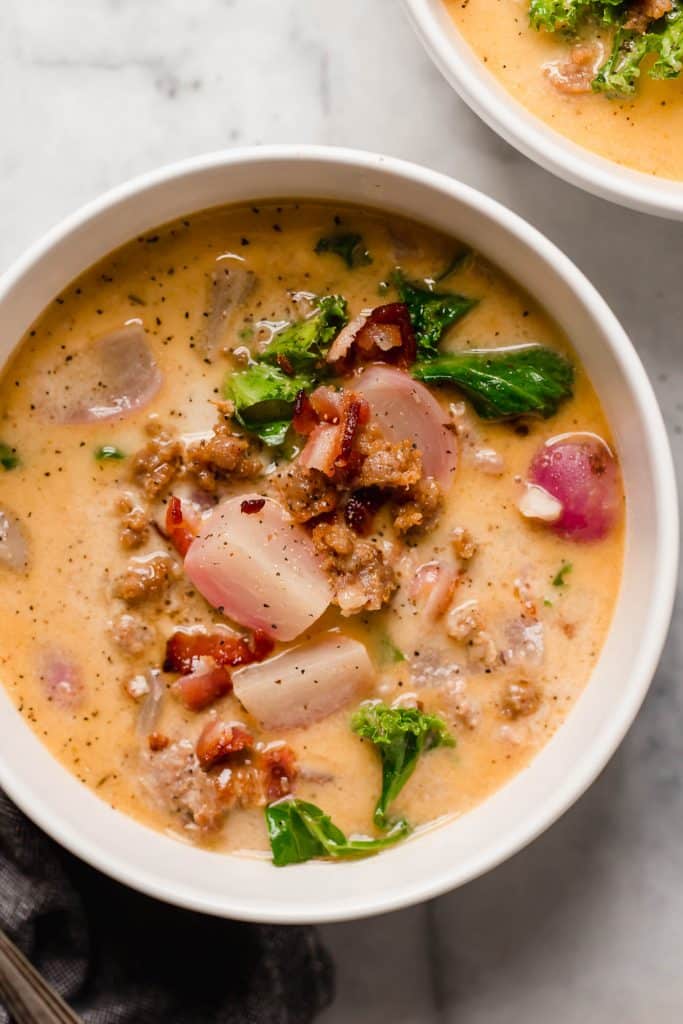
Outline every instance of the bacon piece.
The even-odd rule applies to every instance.
[[[239,752],[252,745],[253,739],[250,733],[241,724],[212,719],[206,724],[199,737],[196,746],[196,754],[202,768],[207,770],[219,763],[227,760],[234,754]]]
[[[299,463],[306,468],[319,470],[329,477],[334,477],[337,473],[358,469],[359,461],[353,449],[358,430],[370,420],[370,408],[365,399],[349,391],[336,391],[327,387],[319,387],[310,397],[311,410],[321,419],[310,431],[308,440],[299,457]]]
[[[261,761],[265,776],[265,790],[269,802],[279,799],[291,792],[298,773],[295,754],[291,747],[285,744],[278,744],[267,748],[263,751]]]
[[[243,514],[254,514],[260,511],[265,506],[265,498],[258,498],[252,499],[243,500],[241,503],[240,509]]]
[[[179,672],[185,675],[193,672],[197,658],[211,658],[217,666],[243,666],[261,660],[271,653],[274,645],[270,637],[261,630],[255,630],[251,639],[222,632],[211,634],[179,630],[168,639],[163,667],[165,672]]]
[[[351,495],[344,508],[344,519],[347,525],[357,534],[364,535],[368,533],[372,522],[372,518],[385,499],[377,487],[360,488]]]
[[[329,350],[327,360],[335,365],[338,372],[348,372],[356,363],[380,360],[407,367],[415,361],[417,348],[415,336],[407,305],[397,302],[379,306],[355,319],[342,330]]]
[[[300,390],[297,394],[294,406],[294,413],[292,423],[295,431],[302,435],[309,435],[318,423],[318,418],[312,406],[310,398],[304,390]]]
[[[173,688],[182,702],[189,710],[198,711],[203,710],[220,698],[228,694],[232,689],[232,681],[230,673],[225,666],[217,665],[208,657],[205,662],[200,661],[197,668],[189,674],[181,676],[175,683]]]
[[[181,499],[175,496],[171,496],[167,504],[165,526],[168,538],[181,556],[185,556],[196,536],[195,531],[189,527],[188,520],[184,517]]]

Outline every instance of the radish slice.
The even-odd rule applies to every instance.
[[[207,313],[200,345],[203,355],[211,357],[216,354],[227,333],[236,311],[247,299],[253,290],[256,282],[254,273],[241,265],[227,267],[223,266],[211,274]]]
[[[422,454],[424,475],[435,477],[444,487],[450,484],[457,465],[456,435],[446,427],[447,415],[425,385],[412,379],[407,373],[393,367],[377,364],[371,366],[347,382],[349,389],[363,395],[370,405],[372,418],[391,442],[410,440]]]
[[[28,548],[24,532],[18,518],[10,511],[0,506],[0,567],[6,567],[18,571],[24,571],[28,566]]]
[[[39,674],[47,698],[57,706],[65,710],[75,710],[81,705],[84,695],[84,685],[80,669],[69,656],[57,649],[51,649],[43,653],[40,661]]]
[[[585,541],[601,539],[612,529],[618,518],[622,501],[620,477],[616,461],[607,443],[597,435],[580,433],[551,439],[539,450],[532,461],[529,472],[529,480],[555,498],[561,507],[560,513],[552,523],[551,528],[563,536],[574,540]]]
[[[256,718],[264,728],[291,728],[305,726],[326,717],[340,708],[368,686],[374,678],[375,672],[367,651],[362,644],[340,633],[330,632],[319,639],[296,647],[263,662],[249,666],[236,672],[233,677],[234,692],[248,712]]]
[[[263,630],[268,636],[285,641],[294,639],[319,618],[330,604],[332,593],[327,577],[320,566],[311,540],[302,527],[294,523],[279,503],[268,497],[258,512],[245,515],[240,508],[245,501],[260,500],[262,495],[250,494],[228,499],[217,506],[203,518],[198,536],[188,551],[184,564],[187,575],[207,601],[223,613],[246,627]]]
[[[85,349],[75,354],[72,360],[56,369],[51,377],[50,416],[60,422],[79,424],[122,416],[149,403],[160,388],[162,377],[147,342],[143,326],[138,322],[132,322],[99,338]]]

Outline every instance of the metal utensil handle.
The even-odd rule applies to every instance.
[[[4,1006],[16,1024],[82,1024],[81,1020],[49,985],[8,937],[0,929],[0,1004]]]

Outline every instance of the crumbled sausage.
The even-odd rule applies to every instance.
[[[358,442],[358,450],[364,459],[355,484],[359,488],[376,486],[383,489],[408,489],[417,484],[422,475],[422,456],[420,451],[413,446],[408,439],[394,444],[386,440],[374,430],[368,428],[360,436]]]
[[[123,613],[112,620],[110,626],[110,633],[113,641],[125,653],[132,656],[141,654],[155,639],[155,630],[138,616],[130,613]]]
[[[257,455],[250,440],[233,432],[226,414],[221,414],[213,430],[212,435],[188,447],[186,455],[187,470],[194,475],[200,487],[211,494],[215,492],[219,482],[233,478],[244,479],[255,477],[263,472],[263,464]]]
[[[544,70],[546,76],[553,86],[560,92],[568,94],[577,94],[590,92],[597,69],[602,59],[603,51],[600,43],[587,43],[581,42],[572,47],[568,61],[551,62],[545,65]]]
[[[320,523],[314,528],[312,536],[317,550],[321,554],[323,566],[330,576],[335,590],[335,600],[344,615],[353,614],[361,610],[378,610],[390,600],[399,583],[394,570],[386,561],[383,551],[369,540],[361,539],[342,522],[337,521],[330,523]]]
[[[477,544],[473,539],[470,531],[463,527],[459,526],[454,528],[451,533],[451,540],[454,551],[458,558],[464,561],[468,561],[472,559],[477,551]]]
[[[514,719],[533,714],[538,708],[540,704],[540,694],[536,686],[527,680],[519,680],[508,684],[503,693],[501,704],[501,712],[503,716]]]
[[[405,500],[397,500],[394,526],[399,536],[417,528],[424,529],[432,525],[443,501],[443,493],[438,483],[431,476],[419,480],[407,493]]]
[[[628,30],[639,32],[645,32],[648,28],[651,21],[659,19],[672,10],[672,0],[634,0],[629,10],[627,19],[623,26]]]
[[[301,466],[294,461],[277,477],[276,486],[292,518],[298,522],[306,522],[321,515],[334,511],[338,502],[337,489],[322,471]]]
[[[452,608],[448,614],[446,625],[448,635],[458,642],[467,646],[469,659],[472,664],[485,669],[491,669],[498,660],[498,653],[492,637],[484,627],[482,617],[476,601],[470,601]]]
[[[167,557],[161,555],[150,558],[131,561],[122,575],[114,583],[114,596],[130,603],[137,603],[160,595],[167,588],[173,577],[171,562]]]
[[[185,825],[194,825],[203,830],[211,830],[218,827],[230,806],[230,799],[225,797],[213,776],[208,775],[201,768],[191,743],[187,739],[168,744],[162,750],[152,750],[143,756],[146,769],[143,773],[143,782],[156,800],[165,810],[180,817]]]
[[[183,446],[178,440],[167,434],[155,419],[148,423],[146,430],[152,439],[132,458],[132,475],[134,480],[141,488],[148,499],[155,498],[168,488],[182,468]]]
[[[133,501],[130,496],[124,495],[117,501],[117,510],[121,516],[121,523],[120,544],[127,549],[133,549],[139,547],[147,540],[150,530],[148,517],[144,509]]]

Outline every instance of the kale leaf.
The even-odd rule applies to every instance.
[[[292,323],[277,334],[252,364],[244,370],[230,374],[225,381],[223,393],[234,405],[234,417],[245,429],[255,434],[268,446],[278,446],[284,443],[292,418],[296,397],[300,390],[311,391],[326,372],[325,359],[328,348],[348,319],[346,301],[341,295],[322,296],[318,301],[316,313],[306,319]]]
[[[362,705],[353,717],[351,725],[353,731],[361,737],[370,740],[377,748],[382,762],[382,790],[374,812],[374,821],[379,827],[386,828],[388,824],[387,814],[389,806],[398,795],[412,774],[422,753],[440,746],[454,746],[455,742],[442,719],[435,715],[425,713],[416,708],[392,708],[380,703]]]
[[[655,40],[653,47],[658,54],[658,58],[653,65],[649,72],[650,76],[656,79],[674,78],[678,76],[683,68],[683,7],[676,4],[670,13],[664,17],[662,31],[649,33]]]
[[[284,441],[291,422],[295,399],[300,390],[311,391],[315,382],[310,376],[305,374],[289,376],[276,366],[265,363],[254,363],[246,369],[232,374],[227,378],[224,387],[224,396],[233,402],[235,419],[248,431],[255,434],[269,446],[281,445]]]
[[[554,414],[562,401],[573,395],[574,369],[566,358],[554,351],[540,345],[530,344],[511,349],[466,351],[443,355],[414,365],[412,374],[415,378],[431,384],[451,384],[463,391],[481,418],[495,420],[514,418],[526,414],[535,414],[545,418]]]
[[[9,471],[19,466],[21,461],[16,449],[3,442],[0,442],[0,466],[2,466],[5,471]]]
[[[552,580],[552,585],[555,587],[563,587],[567,585],[566,576],[572,571],[573,565],[569,562],[565,562],[558,571]]]
[[[321,237],[314,248],[316,254],[332,253],[340,257],[350,269],[371,264],[373,260],[365,245],[362,235],[355,233],[342,233],[338,232],[330,235]]]
[[[559,32],[574,33],[583,22],[591,18],[606,23],[613,23],[620,17],[624,4],[624,0],[530,0],[529,9],[529,17],[532,27],[538,30],[543,29],[549,32]]]
[[[601,92],[613,97],[626,96],[634,94],[641,72],[642,61],[653,48],[652,35],[648,33],[640,33],[625,29],[620,29],[615,33],[611,54],[598,71],[592,83],[593,92]]]
[[[348,322],[347,304],[344,298],[338,294],[320,297],[317,302],[317,312],[308,318],[292,323],[277,333],[259,356],[259,360],[283,366],[296,372],[311,372],[323,362],[330,345],[343,326]]]
[[[477,304],[477,300],[469,298],[457,293],[433,291],[423,284],[408,281],[398,268],[393,275],[393,281],[399,293],[400,299],[407,306],[416,338],[418,356],[424,359],[429,359],[438,355],[438,346],[444,332],[452,325],[461,319]]]
[[[351,858],[371,855],[397,842],[408,834],[409,828],[405,822],[400,822],[386,835],[379,839],[363,838],[347,838],[344,834],[320,808],[313,804],[293,798],[286,798],[266,807],[265,814],[274,864],[279,867],[303,862],[315,857]]]

